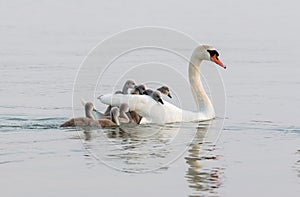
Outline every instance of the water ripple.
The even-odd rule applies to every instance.
[[[35,118],[21,117],[17,117],[3,116],[1,117],[0,118],[0,132],[6,132],[19,130],[26,129],[32,130],[33,129],[40,129],[38,130],[45,129],[53,129],[58,128],[59,124],[64,120],[67,118],[59,117],[54,117],[56,118],[50,117]]]
[[[289,132],[290,133],[299,133],[300,135],[300,128],[294,125],[285,125],[275,124],[274,122],[267,120],[260,121],[258,120],[251,120],[251,121],[243,123],[234,123],[231,125],[226,125],[224,128],[224,130],[235,131],[255,130],[270,131]]]

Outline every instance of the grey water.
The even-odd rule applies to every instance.
[[[299,120],[300,96],[299,90],[300,82],[299,52],[300,46],[297,2],[292,0],[284,1],[243,1],[231,0],[222,2],[216,1],[129,1],[88,1],[29,1],[0,1],[0,34],[1,38],[0,57],[0,174],[1,196],[52,196],[56,195],[75,196],[226,196],[298,196],[300,192],[300,124]],[[114,33],[139,26],[161,26],[176,29],[188,34],[200,43],[213,45],[219,50],[221,60],[227,65],[226,71],[216,67],[223,79],[226,96],[217,101],[224,99],[226,113],[217,113],[217,119],[207,122],[196,122],[159,125],[155,124],[106,129],[62,129],[58,126],[64,121],[73,116],[72,94],[73,86],[80,64],[91,49],[98,43]],[[180,97],[191,92],[173,75],[166,76],[155,72],[155,76],[171,82],[175,79],[173,88]],[[96,94],[108,93],[116,87],[108,86],[96,88]],[[216,141],[205,141],[208,132],[217,134]],[[181,45],[179,49],[190,55],[193,49],[186,46]],[[147,58],[161,59],[160,53],[151,53]],[[144,57],[137,53],[129,58],[133,61]],[[95,99],[96,107],[103,111],[106,108]],[[136,81],[142,83],[143,76],[136,76]],[[194,106],[192,102],[183,104],[188,108]],[[76,109],[76,113],[84,115],[81,108]],[[207,62],[203,67],[216,66]],[[182,63],[174,59],[170,58],[172,63]],[[187,69],[186,63],[181,69]]]

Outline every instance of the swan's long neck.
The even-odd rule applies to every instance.
[[[197,57],[195,53],[193,53],[189,66],[189,79],[191,87],[192,92],[198,108],[198,111],[206,114],[213,117],[215,114],[213,106],[203,87],[201,79],[200,65],[202,61],[201,59]]]
[[[128,94],[128,89],[129,89],[126,83],[123,87],[122,92],[124,94]]]
[[[94,119],[94,116],[93,116],[91,111],[87,109],[86,108],[85,113],[87,118]]]

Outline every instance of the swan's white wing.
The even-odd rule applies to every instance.
[[[172,104],[164,100],[164,105],[157,102],[149,96],[145,95],[134,95],[112,94],[107,94],[99,97],[100,101],[105,104],[115,106],[119,106],[123,103],[127,103],[131,111],[135,111],[143,117],[142,123],[160,123],[177,122],[182,121],[186,118],[183,118],[183,111],[179,108]]]
[[[137,111],[146,107],[148,103],[149,105],[150,103],[154,104],[157,104],[157,102],[155,101],[150,97],[146,95],[142,95],[118,94],[105,94],[107,95],[102,95],[98,97],[102,103],[113,106],[119,106],[123,103],[127,103],[131,111]]]

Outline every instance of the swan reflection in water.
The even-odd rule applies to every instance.
[[[83,138],[85,147],[93,157],[105,164],[115,169],[122,171],[139,173],[151,171],[162,168],[166,170],[167,163],[175,157],[176,151],[175,149],[181,147],[172,147],[172,143],[178,134],[180,129],[180,125],[166,125],[152,124],[150,125],[123,125],[125,126],[111,128],[86,131],[85,129]]]
[[[197,131],[194,139],[189,147],[187,156],[185,158],[186,162],[188,165],[188,169],[187,169],[185,178],[188,180],[189,186],[192,190],[192,196],[198,195],[204,192],[207,194],[216,194],[216,189],[220,187],[221,183],[220,176],[222,169],[218,167],[206,166],[207,163],[214,160],[217,160],[217,156],[211,155],[211,151],[214,147],[214,144],[211,142],[205,141],[205,134],[207,133],[209,126],[202,123],[197,127]]]
[[[211,167],[205,165],[207,161],[217,160],[217,156],[209,156],[210,151],[207,151],[214,146],[208,142],[202,143],[213,121],[205,121],[207,122],[176,123],[160,125],[156,124],[141,125],[135,126],[131,125],[118,128],[119,127],[102,130],[85,131],[85,140],[84,144],[91,154],[105,164],[115,169],[131,173],[140,173],[152,171],[158,173],[168,169],[172,162],[183,155],[187,166],[185,178],[189,186],[192,190],[193,195],[202,192],[206,192],[213,193],[220,185],[220,169]]]

